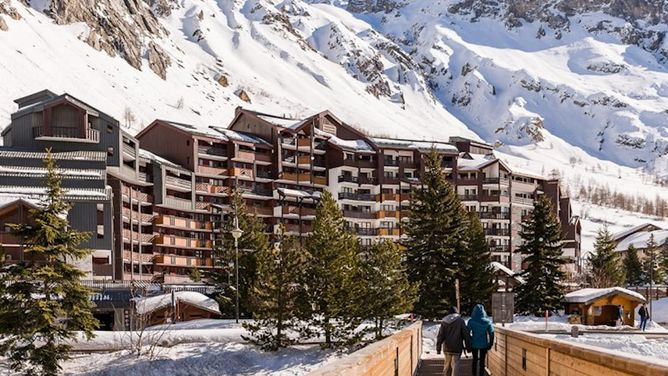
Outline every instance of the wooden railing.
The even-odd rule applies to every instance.
[[[572,376],[611,375],[619,376],[642,375],[668,375],[668,362],[653,358],[646,358],[630,357],[621,352],[615,352],[577,343],[542,337],[534,334],[496,327],[495,332],[496,341],[488,355],[488,368],[493,376],[520,376],[539,375]]]
[[[47,127],[33,127],[32,130],[33,134],[33,138],[46,137],[58,138],[79,139],[84,139],[95,142],[99,142],[99,131],[95,129],[90,128],[86,129],[83,136],[81,134],[80,127],[51,127],[50,131],[45,128]]]
[[[399,331],[391,336],[380,341],[371,344],[353,353],[316,370],[307,375],[312,376],[325,376],[344,375],[367,376],[385,375],[406,376],[411,376],[415,374],[419,364],[419,360],[422,349],[422,322],[418,321],[407,328]]]

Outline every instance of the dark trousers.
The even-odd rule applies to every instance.
[[[640,325],[640,329],[643,331],[645,331],[648,319],[648,317],[641,317]]]
[[[485,376],[485,364],[487,349],[477,349],[473,348],[473,353],[472,372],[473,376]]]

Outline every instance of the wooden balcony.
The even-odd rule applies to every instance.
[[[393,193],[383,193],[378,195],[378,201],[399,201],[400,199],[400,195]]]
[[[460,194],[459,197],[460,201],[478,201],[479,197],[479,195],[475,194]]]
[[[154,256],[153,252],[142,252],[141,254],[138,252],[133,252],[125,250],[123,252],[123,259],[128,262],[132,260],[134,262],[138,262],[141,260],[142,263],[148,263],[146,264],[153,263],[153,261]]]
[[[215,194],[229,194],[230,188],[226,186],[214,185],[206,183],[196,183],[195,188],[196,186],[196,191],[201,192],[205,192]]]
[[[21,243],[17,236],[10,232],[3,232],[1,233],[0,234],[0,246],[13,245],[17,245],[21,244]]]
[[[283,215],[288,215],[315,216],[316,214],[316,209],[314,208],[306,207],[302,207],[301,209],[297,206],[284,206],[283,205],[282,210]]]
[[[376,213],[376,219],[391,218],[393,218],[400,219],[401,213],[400,211],[389,211],[381,210],[377,212]]]
[[[223,167],[214,167],[202,165],[198,166],[198,172],[203,174],[214,175],[221,175],[226,176],[228,171],[228,169]]]
[[[82,131],[80,127],[65,127],[53,126],[50,130],[42,126],[32,128],[33,137],[34,139],[43,140],[57,141],[60,139],[68,141],[75,141],[93,143],[99,143],[99,130],[88,128]]]
[[[411,199],[411,194],[409,193],[401,193],[400,196],[400,200],[403,201],[410,201]]]
[[[302,165],[310,165],[311,163],[311,156],[309,155],[302,155],[297,157],[297,164]]]
[[[311,176],[313,179],[313,184],[322,185],[327,185],[327,178],[304,173],[299,173],[283,172],[281,179],[283,180],[287,180],[306,184],[310,184],[311,180]]]
[[[378,235],[381,236],[400,236],[400,229],[398,228],[379,228],[378,231]]]
[[[269,163],[272,162],[272,154],[270,153],[255,153],[255,160],[259,162],[265,162]]]
[[[254,175],[253,173],[253,169],[249,168],[239,168],[235,167],[230,170],[230,175],[236,177],[245,177],[250,178],[252,179]]]
[[[310,148],[311,146],[311,139],[309,138],[299,138],[297,141],[297,146],[300,148]]]
[[[228,156],[228,152],[226,148],[217,147],[203,146],[199,146],[198,149],[198,153],[200,154],[217,156],[218,157],[226,157]]]
[[[142,243],[151,243],[154,237],[154,234],[150,233],[146,233],[132,232],[131,231],[127,229],[123,229],[122,232],[123,239],[125,239],[129,242],[131,238],[133,242],[138,242],[140,239]]]
[[[178,266],[181,267],[213,267],[213,262],[212,258],[201,258],[192,256],[186,256],[163,254],[159,254],[154,257],[154,263],[157,265]]]
[[[168,196],[167,195],[164,199],[164,205],[165,205],[172,208],[184,210],[190,211],[193,208],[191,200],[184,199]]]
[[[122,186],[121,189],[121,193],[129,198],[131,193],[132,195],[132,200],[135,201],[139,201],[143,203],[149,203],[153,202],[153,196],[150,194],[139,191],[135,189],[134,189],[130,193],[130,188],[126,186]]]
[[[511,200],[510,199],[507,195],[501,194],[481,194],[479,200],[479,201],[484,202],[498,202],[507,203]]]
[[[157,225],[168,227],[180,228],[196,230],[211,230],[212,226],[211,222],[201,222],[190,219],[171,216],[164,215],[160,215],[155,217],[154,224]]]
[[[184,248],[199,249],[211,249],[213,245],[213,241],[206,239],[207,240],[198,239],[186,238],[170,235],[160,234],[162,235],[157,235],[154,239],[154,245],[164,246]]]
[[[273,207],[257,206],[248,206],[246,209],[248,213],[252,215],[265,216],[273,216]]]
[[[349,200],[360,201],[375,202],[377,197],[376,196],[378,195],[372,194],[357,193],[347,192],[340,192],[338,195],[339,200],[343,200],[344,199]]]
[[[165,178],[165,183],[173,186],[185,189],[191,189],[192,187],[192,181],[188,180],[167,175]]]
[[[344,210],[343,212],[343,216],[347,218],[366,219],[375,219],[376,215],[372,212],[371,211],[367,212],[355,210]]]
[[[478,186],[478,185],[480,181],[476,178],[461,178],[461,177],[457,179],[457,183],[456,184],[460,186],[466,185],[467,186]]]

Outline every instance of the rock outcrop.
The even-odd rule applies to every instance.
[[[144,41],[167,35],[166,31],[162,26],[151,9],[150,5],[162,10],[163,14],[169,9],[169,3],[165,0],[159,0],[146,2],[139,0],[126,0],[122,2],[111,0],[94,1],[91,7],[91,2],[84,0],[52,0],[48,13],[58,24],[69,24],[83,21],[90,29],[89,34],[82,39],[96,49],[106,51],[110,56],[121,55],[131,66],[141,70],[143,51],[147,50],[150,68],[161,77],[166,78],[166,68],[171,64],[170,60],[158,46],[150,42],[146,46]]]

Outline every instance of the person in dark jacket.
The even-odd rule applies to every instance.
[[[645,332],[646,328],[647,322],[649,318],[649,313],[645,305],[646,304],[642,304],[639,309],[638,313],[640,318],[640,329]]]
[[[443,372],[444,376],[457,376],[460,374],[459,367],[459,361],[463,350],[471,348],[471,340],[469,331],[463,318],[459,315],[456,306],[449,309],[449,314],[442,320],[437,337],[436,350],[439,355],[443,349],[445,360],[444,368]]]
[[[485,361],[487,352],[492,348],[494,341],[494,331],[492,323],[487,317],[483,304],[478,304],[474,307],[471,318],[468,322],[467,327],[471,331],[473,360],[472,367],[473,376],[481,376],[485,375]]]

